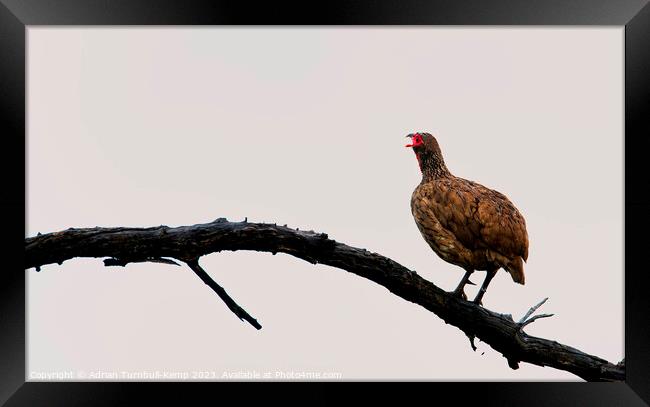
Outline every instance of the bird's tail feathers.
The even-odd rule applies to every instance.
[[[521,257],[517,257],[517,258],[511,261],[505,268],[510,274],[514,282],[524,285],[525,283],[525,278],[523,264],[523,260]]]

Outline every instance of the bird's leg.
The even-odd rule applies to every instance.
[[[462,299],[467,300],[467,296],[464,292],[464,286],[469,283],[470,284],[475,284],[468,280],[469,279],[474,270],[470,269],[466,269],[466,272],[456,289],[453,291],[453,295],[460,296]]]
[[[484,295],[489,284],[493,278],[495,276],[498,269],[493,269],[495,270],[488,270],[487,273],[486,277],[476,296],[476,297],[473,302],[477,304],[482,306],[482,301],[483,295]]]

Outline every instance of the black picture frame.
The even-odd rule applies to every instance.
[[[141,400],[150,400],[154,389],[158,397],[184,398],[200,391],[204,396],[213,397],[214,387],[176,383],[41,383],[25,381],[25,281],[23,257],[26,218],[25,175],[25,128],[26,27],[40,25],[453,25],[559,25],[572,26],[595,25],[625,26],[625,194],[624,198],[625,288],[625,347],[626,381],[619,383],[567,383],[563,382],[509,383],[422,383],[418,387],[432,402],[450,399],[459,404],[474,402],[484,405],[647,405],[650,400],[650,325],[648,321],[650,302],[646,294],[648,273],[643,263],[647,250],[650,204],[647,193],[650,183],[645,177],[645,147],[650,130],[650,7],[647,0],[538,0],[533,2],[519,0],[393,1],[301,2],[268,2],[256,4],[231,1],[111,0],[60,0],[53,2],[30,0],[0,0],[0,92],[3,156],[1,161],[5,188],[0,203],[4,215],[2,292],[0,348],[1,360],[0,400],[8,405],[62,405],[131,404]],[[372,390],[364,391],[364,397],[400,394],[389,386],[374,386]],[[304,402],[327,398],[330,390],[323,391],[322,386],[342,386],[320,383],[320,389]],[[219,392],[235,388],[235,393],[241,394],[241,384],[210,383],[219,386]],[[266,383],[262,394],[267,395],[271,387],[295,392],[284,384],[272,386]],[[313,384],[305,384],[302,388],[314,389]],[[589,300],[589,293],[584,293],[583,300]]]

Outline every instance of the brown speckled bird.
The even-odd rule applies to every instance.
[[[411,210],[418,228],[425,240],[438,256],[447,262],[458,265],[467,271],[454,292],[465,300],[464,286],[470,282],[469,277],[475,270],[484,270],[488,273],[474,301],[479,305],[487,288],[498,269],[502,268],[509,272],[515,283],[524,284],[525,280],[523,265],[528,256],[528,237],[524,218],[506,196],[477,183],[452,175],[446,166],[437,140],[430,133],[415,133],[407,135],[412,141],[405,147],[411,147],[415,153],[422,173],[422,180],[413,192],[411,200]]]

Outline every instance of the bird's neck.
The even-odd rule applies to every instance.
[[[416,152],[416,154],[422,175],[422,181],[425,182],[429,180],[451,176],[451,174],[447,168],[442,157],[436,154],[428,152]]]

